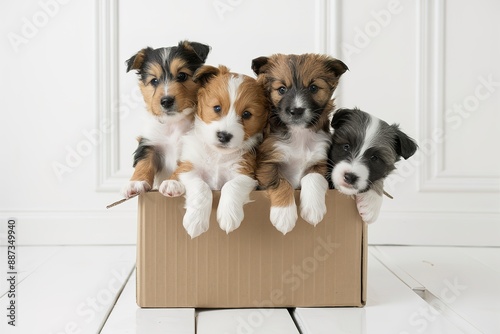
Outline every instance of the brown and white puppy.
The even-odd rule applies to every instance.
[[[210,50],[209,46],[195,42],[181,41],[177,46],[154,49],[149,47],[141,50],[127,61],[127,71],[136,70],[139,78],[139,84],[148,112],[148,116],[142,133],[138,139],[139,143],[134,155],[134,173],[129,182],[124,186],[122,193],[125,199],[159,186],[161,182],[169,177],[177,167],[177,161],[180,155],[181,143],[180,138],[192,128],[199,84],[192,80],[193,73],[203,65]]]
[[[243,207],[249,200],[249,193],[257,187],[255,175],[256,160],[255,149],[262,142],[264,128],[268,118],[268,104],[263,86],[254,79],[244,75],[230,72],[225,66],[214,67],[205,65],[195,72],[193,80],[201,85],[198,94],[198,107],[193,130],[183,137],[183,148],[178,168],[169,180],[163,182],[159,190],[166,196],[179,196],[185,193],[186,203],[186,212],[183,219],[183,225],[193,239],[208,229],[212,203],[212,190],[222,190],[217,212],[217,219],[220,227],[228,233],[239,227],[244,217]]]
[[[329,165],[328,178],[332,187],[347,195],[355,196],[359,214],[366,223],[373,223],[378,217],[382,203],[383,193],[383,186],[385,178],[396,168],[395,164],[401,158],[408,159],[415,153],[418,147],[415,141],[400,130],[397,124],[390,125],[374,116],[356,108],[352,109],[338,109],[333,116],[331,124],[334,130],[332,138],[332,145],[329,151]]]
[[[326,179],[327,165],[327,153],[331,140],[329,128],[329,116],[334,107],[332,97],[340,77],[348,68],[342,61],[325,55],[312,54],[294,55],[277,54],[270,57],[260,57],[253,60],[252,68],[266,88],[272,104],[269,135],[259,147],[257,177],[260,187],[267,190],[271,203],[270,221],[283,235],[292,230],[298,217],[294,196],[294,189],[301,189],[300,202],[302,219],[314,225],[320,222],[326,212],[325,195],[329,185]]]

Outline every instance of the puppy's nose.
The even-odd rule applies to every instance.
[[[216,135],[220,143],[224,144],[229,142],[232,139],[233,135],[227,132],[223,131],[218,131]]]
[[[175,97],[171,96],[164,96],[163,98],[162,96],[160,103],[163,108],[167,109],[173,106],[173,105],[175,101]]]
[[[303,115],[305,111],[305,108],[286,108],[286,110],[290,115],[294,116],[299,117]]]
[[[349,172],[344,174],[344,181],[349,184],[352,185],[357,181],[359,177],[353,173],[349,173]]]

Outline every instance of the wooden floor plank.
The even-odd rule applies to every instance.
[[[106,322],[100,334],[133,334],[137,333],[158,334],[191,334],[195,333],[195,310],[191,308],[173,309],[142,309],[137,306],[136,301],[136,276],[134,271],[131,276]]]
[[[374,246],[370,246],[369,249],[370,254],[376,257],[385,267],[390,268],[390,271],[395,275],[413,291],[422,291],[426,289],[419,283],[415,280],[395,263],[393,259],[384,252],[379,249],[379,247]]]
[[[16,249],[16,271],[18,275],[17,284],[21,282],[38,268],[42,264],[49,259],[49,258],[62,249],[62,246],[18,246]],[[0,249],[0,254],[2,254],[0,264],[0,273],[5,274],[11,270],[7,270],[7,247],[3,246]],[[7,281],[3,277],[0,281],[0,297],[2,297],[9,289]]]
[[[16,289],[17,297],[16,331],[12,331],[12,327],[8,326],[4,319],[0,324],[0,333],[40,333],[44,334],[75,333],[97,333],[105,320],[111,307],[114,303],[117,295],[123,287],[133,269],[135,262],[135,246],[66,246],[41,265],[30,275],[19,284]],[[5,309],[8,302],[8,296],[4,295],[0,300],[1,309]]]
[[[472,247],[468,248],[463,248],[463,250],[466,254],[470,256],[479,262],[487,266],[492,270],[496,272],[500,273],[500,248],[488,247]]]
[[[19,274],[17,291],[17,329],[7,326],[5,314],[0,325],[0,333],[36,333],[49,334],[72,333],[98,333],[101,327],[104,334],[149,333],[183,334],[196,333],[207,334],[251,333],[256,334],[299,334],[298,329],[286,309],[198,310],[195,318],[195,309],[140,309],[135,302],[135,273],[129,276],[135,264],[135,246],[58,246],[54,247],[19,247]],[[368,301],[365,308],[297,308],[293,314],[303,334],[340,333],[400,333],[498,333],[500,308],[500,248],[416,247],[377,246],[370,249],[368,268]],[[0,290],[5,294],[0,299],[0,308],[5,309],[9,300],[6,294],[5,280],[1,279]],[[425,288],[424,299],[420,298],[412,289]]]
[[[425,317],[432,311],[430,306],[407,286],[397,278],[373,256],[369,254],[368,265],[368,276],[367,305],[363,308],[297,308],[293,314],[303,334],[324,334],[328,333],[351,334],[361,333],[365,334],[410,333],[425,333],[429,334],[464,333],[445,318],[441,316]]]
[[[426,288],[428,292],[427,301],[439,309],[440,308],[458,321],[470,323],[470,332],[474,330],[478,333],[498,333],[500,328],[500,275],[499,271],[494,269],[500,260],[500,254],[496,248],[485,248],[481,251],[477,251],[474,257],[470,255],[475,252],[470,248],[460,247],[396,247],[385,246],[379,248],[394,260],[397,265]]]
[[[233,334],[237,333],[268,334],[300,334],[294,323],[287,309],[225,309],[223,310],[207,310],[199,311],[197,315],[197,334]]]

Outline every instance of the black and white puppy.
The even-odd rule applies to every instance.
[[[358,109],[339,109],[334,114],[331,123],[333,130],[332,143],[329,154],[329,168],[328,175],[330,186],[347,195],[355,195],[358,210],[363,220],[368,223],[373,223],[378,217],[382,202],[384,179],[396,168],[395,163],[402,157],[406,160],[415,153],[418,147],[415,141],[400,130],[397,124],[389,125],[384,121]]]

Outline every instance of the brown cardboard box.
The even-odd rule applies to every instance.
[[[254,201],[245,205],[245,219],[237,230],[227,234],[219,228],[215,213],[221,193],[214,191],[213,208],[209,231],[192,240],[182,226],[184,198],[167,198],[156,192],[147,193],[139,196],[137,261],[137,304],[142,307],[189,307],[212,308],[341,306],[361,306],[365,305],[367,246],[367,230],[357,211],[354,200],[330,189],[327,194],[327,213],[323,221],[315,227],[299,218],[295,227],[290,233],[283,235],[273,227],[269,220],[269,201],[263,191],[255,191],[250,195]],[[295,195],[298,204],[299,191]]]

